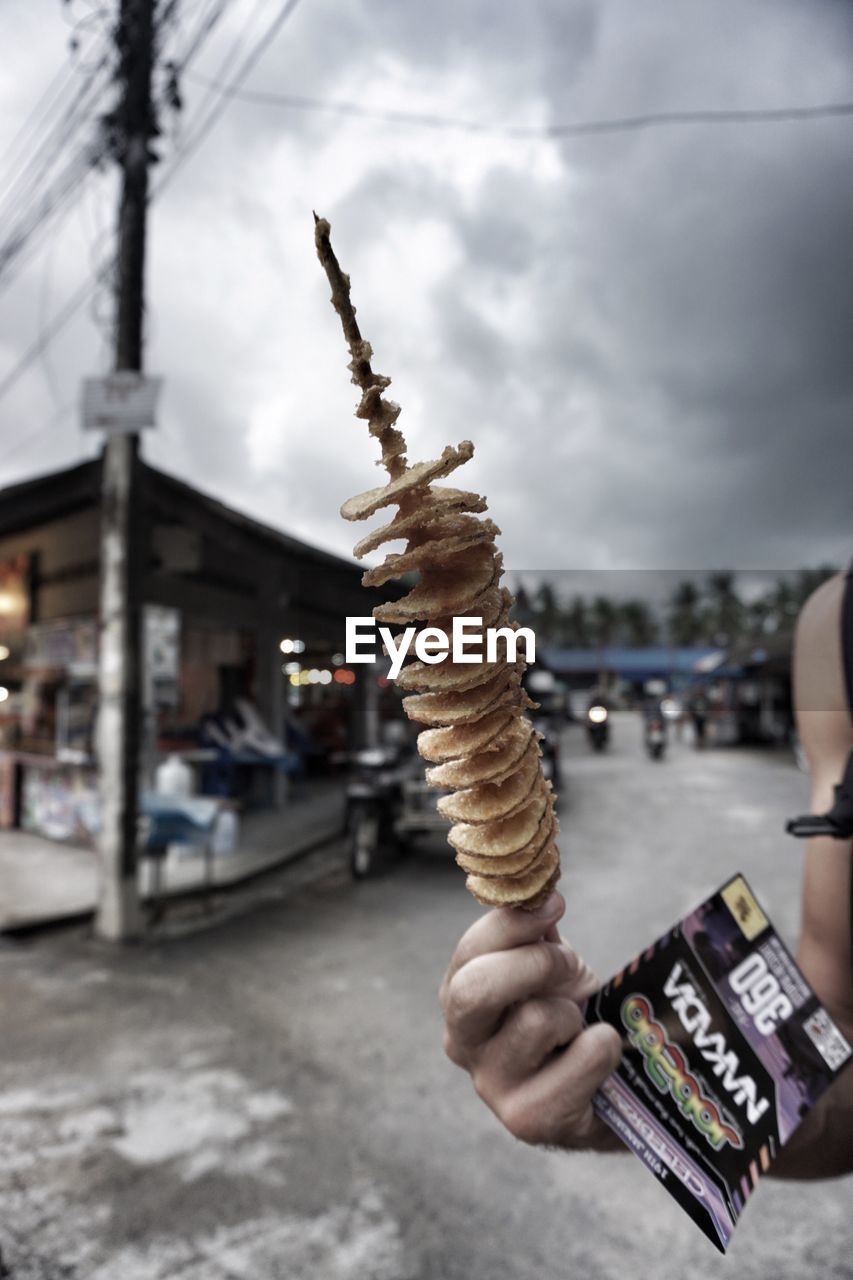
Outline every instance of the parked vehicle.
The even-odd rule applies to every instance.
[[[432,834],[445,838],[451,823],[438,812],[437,801],[448,792],[428,786],[424,776],[425,763],[417,753],[413,738],[357,751],[352,758],[352,770],[346,791],[345,828],[349,846],[349,862],[354,879],[364,878],[374,871],[382,859],[402,856],[417,838]],[[561,781],[559,762],[559,724],[552,716],[538,717],[534,727],[543,735],[540,743],[543,773],[559,793]]]
[[[402,790],[404,770],[404,752],[397,744],[363,748],[352,756],[352,770],[346,790],[345,827],[349,843],[349,859],[353,877],[361,878],[369,874],[376,864],[381,850],[395,850],[396,840],[394,832],[397,815],[402,805]]]
[[[355,753],[353,760],[354,769],[346,791],[346,823],[351,871],[355,878],[364,878],[374,870],[382,857],[401,856],[415,837],[432,832],[446,833],[449,823],[437,810],[437,801],[443,792],[427,786],[423,774],[423,763],[409,743],[367,748]]]

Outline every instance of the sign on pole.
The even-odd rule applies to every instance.
[[[149,377],[135,371],[118,371],[99,378],[88,378],[83,380],[81,408],[84,428],[96,428],[111,433],[130,433],[155,425],[155,410],[163,381],[162,377]]]

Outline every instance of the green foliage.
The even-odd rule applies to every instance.
[[[660,609],[640,597],[620,601],[601,593],[589,598],[576,594],[570,599],[561,598],[555,581],[544,577],[532,592],[521,587],[517,594],[516,619],[523,625],[533,626],[541,643],[566,648],[593,648],[616,645],[640,648],[662,643],[677,646],[710,646],[728,649],[742,643],[753,643],[773,637],[787,641],[791,637],[796,618],[804,602],[821,583],[838,571],[828,565],[780,576],[757,594],[753,582],[744,599],[736,571],[720,570],[708,573],[702,581],[688,577],[677,583],[664,607]]]

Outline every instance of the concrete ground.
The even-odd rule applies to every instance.
[[[76,931],[0,944],[3,1045],[0,1063],[0,1249],[13,1280],[527,1280],[716,1277],[841,1280],[853,1274],[852,1180],[806,1185],[765,1182],[750,1205],[724,1260],[633,1157],[553,1154],[523,1147],[507,1136],[441,1052],[436,987],[457,938],[478,913],[447,853],[436,847],[355,886],[341,872],[342,850],[327,850],[319,879],[245,908],[206,932],[178,931],[136,950],[112,951]],[[806,804],[806,781],[782,756],[677,748],[659,765],[642,757],[637,721],[618,716],[612,752],[589,756],[578,729],[567,732],[563,888],[571,905],[565,930],[604,975],[612,972],[736,869],[743,870],[784,935],[795,937],[801,850],[781,832],[783,819]]]
[[[164,862],[144,861],[139,868],[140,893],[147,898],[154,892],[168,897],[186,894],[208,886],[231,886],[266,871],[339,834],[344,820],[344,789],[341,781],[320,780],[306,784],[281,808],[250,812],[242,818],[239,847],[232,853],[207,860],[199,847],[172,845]],[[98,891],[98,865],[95,851],[53,841],[30,832],[0,830],[0,933],[91,915],[96,907]],[[159,886],[152,876],[159,869]]]

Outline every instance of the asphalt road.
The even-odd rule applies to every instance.
[[[441,1052],[437,986],[456,939],[478,913],[446,851],[435,847],[358,886],[338,871],[339,850],[314,864],[322,879],[257,894],[217,925],[116,953],[73,931],[0,946],[0,1249],[14,1280],[309,1280],[550,1280],[557,1277],[762,1277],[833,1280],[853,1275],[852,1180],[804,1186],[766,1181],[750,1204],[726,1260],[720,1257],[632,1156],[572,1156],[527,1149],[506,1135]],[[604,976],[619,967],[734,871],[743,870],[784,936],[795,940],[801,850],[782,833],[783,818],[806,804],[806,781],[782,755],[678,748],[660,765],[642,757],[637,720],[620,716],[608,755],[590,756],[577,729],[567,733],[563,846],[569,934]]]

